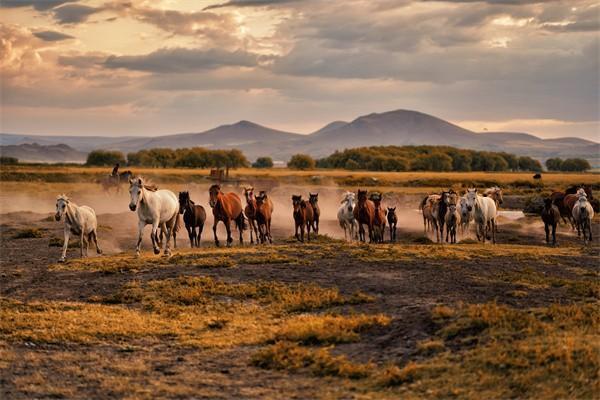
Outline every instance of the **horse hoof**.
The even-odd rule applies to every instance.
[[[66,259],[65,258],[61,258],[57,261],[60,263],[62,263],[66,262]]]
[[[172,253],[171,255],[171,252],[164,252],[163,256],[166,257],[171,257]]]
[[[153,250],[155,255],[158,255],[160,253],[160,249],[158,248],[154,248],[154,250]]]

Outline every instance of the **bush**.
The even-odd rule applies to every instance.
[[[250,164],[242,152],[236,149],[228,150],[210,150],[199,147],[181,148],[176,150],[165,148],[158,148],[143,150],[132,153],[128,153],[127,157],[129,165],[152,167],[160,167],[164,168],[171,167],[196,168],[223,167],[228,168],[226,169],[244,167]]]
[[[0,156],[0,165],[13,165],[18,164],[18,159],[14,157],[12,157]]]
[[[125,157],[122,152],[116,151],[98,150],[94,150],[88,154],[86,165],[93,166],[111,166],[117,163],[126,164]]]
[[[563,162],[562,159],[558,158],[550,158],[545,161],[546,168],[550,171],[560,171]]]
[[[575,172],[582,172],[591,169],[591,166],[587,160],[579,158],[571,158],[563,161],[560,166],[560,171]]]
[[[260,157],[256,159],[256,160],[252,165],[253,168],[272,168],[273,166],[273,161],[271,157]]]
[[[288,168],[302,170],[311,169],[315,168],[316,163],[314,159],[308,155],[304,154],[297,154],[293,156],[287,164]]]
[[[525,156],[521,156],[523,157],[519,157],[518,161],[520,170],[523,171],[541,172],[542,170],[541,164],[538,160],[534,160],[533,158]]]

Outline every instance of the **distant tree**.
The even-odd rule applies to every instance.
[[[360,169],[360,164],[354,160],[352,159],[348,159],[344,165],[344,169],[352,170],[356,170]]]
[[[116,151],[98,150],[94,150],[88,154],[87,158],[86,165],[91,166],[111,166],[117,163],[124,164],[126,163],[125,157],[122,152]]]
[[[519,170],[524,171],[542,172],[542,167],[539,161],[527,156],[521,156],[523,157],[519,157],[518,161],[519,165]]]
[[[253,168],[272,168],[273,166],[273,161],[271,157],[260,157],[256,159],[256,160],[252,165]]]
[[[429,155],[423,155],[416,158],[411,164],[411,170],[436,171],[452,171],[452,158],[446,154],[442,153],[434,153]]]
[[[14,157],[0,156],[0,164],[3,165],[13,165],[18,164],[18,159]]]
[[[545,161],[546,168],[550,171],[560,171],[563,161],[561,158],[550,158]]]
[[[576,172],[582,172],[591,169],[591,165],[587,160],[579,158],[568,158],[570,159],[565,159],[562,163],[560,167],[561,171]]]
[[[301,170],[312,169],[314,168],[316,164],[314,159],[308,155],[304,154],[295,154],[290,159],[287,164],[288,168]]]

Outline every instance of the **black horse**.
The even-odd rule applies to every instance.
[[[200,247],[201,236],[206,218],[206,213],[204,208],[200,205],[196,205],[190,198],[189,192],[179,192],[179,213],[183,214],[183,218],[190,240],[191,247]],[[198,228],[198,233],[196,233],[196,228]]]

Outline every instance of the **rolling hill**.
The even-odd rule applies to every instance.
[[[97,137],[40,136],[0,134],[0,145],[31,143],[35,142],[45,144],[66,143],[75,149],[86,152],[98,148],[128,152],[157,147],[177,148],[198,146],[214,149],[240,148],[251,161],[260,156],[270,156],[277,160],[287,160],[294,153],[307,153],[315,157],[323,157],[337,150],[354,147],[378,145],[444,145],[479,150],[504,151],[521,155],[528,155],[542,160],[552,157],[585,157],[595,165],[599,165],[600,144],[579,138],[544,139],[525,133],[501,132],[476,133],[430,115],[411,110],[398,110],[382,113],[374,113],[358,117],[350,122],[334,121],[313,133],[306,135],[276,130],[247,121],[240,121],[234,124],[220,126],[204,132],[169,135],[153,137],[127,137],[123,138]]]

